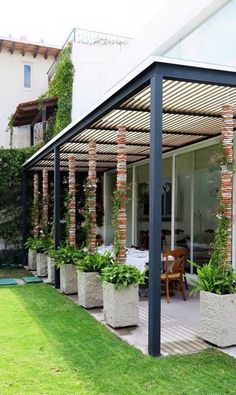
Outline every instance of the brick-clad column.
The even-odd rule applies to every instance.
[[[127,222],[126,209],[127,180],[127,165],[126,142],[126,128],[123,126],[119,126],[118,129],[117,144],[118,142],[117,159],[117,191],[120,195],[121,201],[120,207],[118,215],[118,222],[117,226],[119,246],[119,253],[117,259],[118,263],[124,263],[126,259],[126,226]]]
[[[69,175],[69,192],[70,196],[69,209],[70,224],[69,229],[69,244],[71,245],[75,245],[76,243],[76,208],[75,187],[75,155],[71,154],[70,153],[68,157]]]
[[[227,263],[232,264],[232,216],[233,194],[233,171],[226,165],[221,165],[221,184],[220,188],[221,203],[223,210],[223,215],[229,220],[228,235],[229,235],[227,247]],[[223,106],[223,110],[222,117],[223,115],[222,140],[222,148],[226,159],[228,163],[233,165],[233,105],[227,104]]]
[[[39,181],[38,174],[34,174],[34,188],[33,203],[34,207],[33,216],[33,223],[34,221],[33,228],[33,232],[34,238],[38,238],[39,234],[39,206],[38,208],[39,200]]]
[[[91,232],[90,237],[88,241],[88,247],[89,251],[93,252],[95,250],[96,244],[96,177],[96,142],[90,141],[88,147],[88,151],[89,165],[88,176],[89,198],[89,207],[88,207],[91,220]]]
[[[43,168],[42,177],[42,187],[43,205],[43,223],[45,226],[47,230],[48,227],[48,205],[49,201],[48,196],[48,171],[44,169]]]

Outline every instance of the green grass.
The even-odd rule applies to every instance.
[[[1,268],[0,266],[0,279],[3,278],[21,278],[24,276],[31,276],[32,274],[23,267],[16,268],[12,269],[7,268]]]
[[[183,395],[206,394],[211,395],[236,394],[236,362],[233,358],[213,350],[187,356],[179,356],[156,359],[143,356],[140,352],[124,343],[113,334],[97,322],[85,311],[74,304],[48,285],[25,285],[12,288],[6,287],[0,288],[0,395],[21,395],[25,394],[44,395],[48,394],[63,395],[98,395],[102,394],[113,395],[154,395],[159,394]]]

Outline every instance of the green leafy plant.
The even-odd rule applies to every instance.
[[[76,264],[79,270],[83,272],[98,272],[100,273],[102,269],[113,264],[113,259],[110,253],[108,252],[103,255],[100,254],[96,252],[92,254],[87,254],[81,259],[78,260]]]
[[[236,278],[231,265],[227,264],[219,265],[214,265],[211,261],[202,267],[193,262],[190,263],[197,268],[197,274],[198,278],[194,283],[194,288],[192,292],[194,293],[198,291],[205,291],[221,295],[236,293],[236,281],[235,283]]]
[[[65,245],[67,246],[62,246],[60,247],[56,250],[51,249],[49,253],[50,255],[54,260],[54,266],[59,267],[65,264],[73,264],[75,265],[77,261],[81,259],[85,256],[85,252],[76,248],[75,246]]]
[[[37,239],[31,239],[30,244],[30,248],[36,252],[39,253],[47,253],[49,250],[51,246],[51,241],[52,240],[41,237]]]
[[[101,270],[101,277],[103,281],[114,284],[115,288],[127,287],[132,284],[144,284],[145,280],[145,273],[139,271],[136,267],[128,265],[124,265],[116,263],[112,265],[108,266]]]

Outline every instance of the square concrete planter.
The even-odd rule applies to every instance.
[[[77,293],[78,286],[77,285],[77,270],[75,265],[71,264],[67,264],[60,266],[60,289],[63,293],[68,294],[73,294]]]
[[[28,252],[28,265],[29,269],[35,271],[36,269],[36,252],[33,250],[29,249]]]
[[[138,285],[134,284],[127,287],[123,287],[118,289],[115,288],[114,284],[103,282],[103,299],[104,313],[104,317],[106,321],[111,327],[116,328],[120,327],[133,326],[138,324],[139,318],[139,311],[138,306],[139,300],[138,289]]]
[[[47,258],[47,262],[48,278],[48,282],[52,284],[54,284],[54,275],[55,267],[53,265],[54,259],[49,256]]]
[[[37,275],[42,277],[46,277],[47,275],[47,255],[43,253],[36,253],[36,261]]]
[[[89,308],[99,307],[103,306],[103,294],[102,281],[97,272],[85,272],[79,271],[77,272],[78,280],[78,302],[82,307]]]
[[[200,291],[200,334],[203,339],[207,341],[220,347],[225,347],[229,346],[236,345],[236,294],[223,295],[219,295],[203,291]]]

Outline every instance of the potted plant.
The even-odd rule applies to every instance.
[[[102,269],[112,264],[113,261],[111,255],[108,253],[102,255],[96,252],[92,254],[87,254],[83,257],[77,261],[78,273],[78,303],[83,307],[87,308],[91,308],[103,306],[103,296],[102,281],[99,275]]]
[[[136,267],[115,263],[112,265],[108,266],[101,270],[101,277],[103,281],[103,295],[104,317],[107,323],[114,328],[121,327],[132,326],[138,324],[139,316],[138,301],[139,303],[138,286],[139,284],[143,284],[145,280],[145,273],[140,272]]]
[[[47,276],[47,252],[50,246],[49,240],[42,237],[38,238],[40,239],[34,239],[33,243],[32,243],[31,247],[36,253],[36,263],[37,275],[43,277]]]
[[[54,284],[55,276],[55,272],[54,274],[55,269],[54,260],[54,256],[56,252],[52,246],[51,248],[49,248],[47,255],[47,263],[48,281],[49,283]]]
[[[34,239],[31,237],[29,237],[26,242],[25,245],[26,248],[28,248],[28,265],[29,269],[35,271],[36,269],[36,252],[33,248],[34,243]]]
[[[197,274],[198,278],[193,292],[200,291],[200,334],[203,339],[220,347],[226,347],[236,344],[236,298],[235,275],[231,265],[225,263],[219,265],[210,259],[210,262],[202,267],[199,266],[194,263],[197,268]]]
[[[79,250],[74,246],[67,245],[59,247],[53,254],[54,266],[61,268],[60,269],[60,289],[63,293],[68,294],[72,294],[77,293],[77,277],[76,262],[84,256],[84,252]]]

